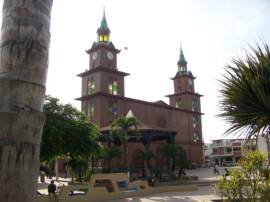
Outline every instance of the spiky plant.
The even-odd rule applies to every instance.
[[[226,72],[223,76],[223,80],[220,81],[221,87],[221,94],[220,107],[222,111],[218,116],[226,120],[230,125],[230,126],[226,133],[234,132],[242,134],[243,132],[249,137],[256,136],[260,133],[269,132],[270,118],[270,54],[268,45],[264,43],[261,48],[258,44],[256,48],[252,48],[252,53],[247,52],[245,59],[233,59],[232,64],[226,65]]]

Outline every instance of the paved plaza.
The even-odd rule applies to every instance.
[[[212,182],[217,180],[217,179],[216,175],[215,177],[213,171],[213,167],[209,168],[201,168],[197,169],[189,170],[186,171],[187,175],[197,175],[199,178],[199,182],[202,184],[198,186],[198,190],[196,191],[184,192],[172,192],[155,194],[147,196],[141,197],[135,197],[123,199],[116,200],[112,200],[109,202],[166,202],[209,202],[213,199],[218,199],[219,197],[215,195],[214,187],[213,182],[211,186],[210,184],[206,182]],[[224,168],[219,168],[220,174],[220,175],[224,174]]]
[[[213,172],[213,167],[209,167],[211,168],[201,168],[189,170],[186,170],[187,175],[190,176],[197,176],[199,177],[198,184],[198,190],[196,191],[182,192],[171,192],[155,194],[141,197],[135,197],[123,199],[114,200],[106,201],[109,202],[166,202],[164,201],[173,202],[209,202],[213,199],[218,199],[219,197],[215,195],[214,186],[213,184],[217,179]],[[47,191],[47,187],[50,182],[50,179],[46,179],[46,183],[39,183],[39,186],[40,192],[45,194]],[[64,182],[65,179],[61,179],[61,182],[56,182],[56,185],[59,186],[67,185],[67,182]],[[222,166],[220,169],[219,167],[220,175],[224,175],[224,169]]]
[[[207,202],[212,200],[210,199],[217,199],[218,197],[214,195],[214,191],[213,191],[211,186],[199,186],[198,191],[188,192],[172,192],[156,194],[142,197],[135,197],[123,199],[115,200],[110,200],[110,202],[166,202]]]

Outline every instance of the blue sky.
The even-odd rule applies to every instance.
[[[118,69],[132,74],[126,78],[126,96],[151,101],[162,100],[169,102],[164,96],[173,93],[173,82],[169,79],[174,76],[177,70],[177,62],[180,44],[181,43],[189,68],[197,79],[195,81],[195,88],[197,92],[204,95],[201,100],[203,116],[203,137],[207,143],[211,139],[220,138],[227,127],[224,121],[218,119],[214,116],[219,113],[218,108],[218,92],[219,86],[217,80],[221,78],[225,66],[232,58],[243,57],[244,49],[249,49],[249,45],[253,46],[262,39],[269,44],[270,40],[270,1],[266,0],[165,0],[138,0],[134,1],[128,0],[75,0],[55,0],[52,15],[50,61],[47,84],[47,93],[59,98],[63,103],[71,103],[80,109],[80,102],[73,100],[81,95],[81,79],[75,76],[88,68],[89,57],[85,52],[96,38],[96,32],[102,17],[103,6],[106,6],[106,15],[108,24],[111,30],[111,39],[116,47],[122,50],[118,57]],[[128,47],[127,51],[122,47]]]

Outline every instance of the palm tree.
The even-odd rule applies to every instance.
[[[220,107],[223,112],[218,115],[231,124],[230,128],[225,133],[234,132],[246,132],[248,138],[265,132],[269,133],[270,119],[270,54],[268,44],[263,44],[263,48],[257,45],[257,49],[252,49],[253,53],[246,53],[246,59],[233,59],[231,64],[226,66],[226,73],[223,77],[223,81],[220,81],[221,87],[221,96]]]
[[[181,146],[173,144],[162,144],[160,148],[160,152],[163,157],[167,158],[168,162],[168,167],[172,169],[170,170],[174,170],[175,168],[175,160],[178,155],[182,154],[182,150],[183,150]]]
[[[121,156],[121,151],[117,148],[119,147],[113,146],[111,147],[105,147],[104,150],[103,158],[106,162],[107,160],[107,166],[109,173],[111,169],[111,161],[116,158],[120,158]]]
[[[127,143],[129,138],[131,134],[135,134],[138,138],[140,134],[139,129],[139,128],[141,125],[141,124],[136,118],[132,116],[133,117],[120,117],[114,120],[111,125],[111,134],[117,138],[122,142],[124,151],[124,164],[127,170],[128,170],[129,166],[128,157],[128,150]]]
[[[150,167],[150,160],[154,158],[155,158],[155,157],[154,153],[150,150],[145,151],[145,152],[140,150],[138,154],[137,159],[142,161],[145,169],[149,169]]]
[[[2,16],[3,15],[1,36],[0,73],[0,137],[1,141],[0,148],[0,201],[11,202],[18,202],[25,201],[30,202],[35,201],[36,195],[39,166],[39,154],[42,130],[45,119],[42,112],[45,93],[46,76],[48,65],[49,46],[50,38],[50,14],[53,0],[30,0],[18,1],[4,0]]]

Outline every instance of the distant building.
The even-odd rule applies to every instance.
[[[212,150],[210,144],[211,143],[204,143],[203,149],[204,161],[204,166],[208,167],[209,166],[210,166],[212,161],[211,160]]]
[[[209,146],[210,150],[212,151],[210,156],[209,159],[211,159],[212,163],[217,163],[222,166],[226,166],[235,165],[241,157],[243,149],[245,148],[254,150],[256,147],[255,140],[237,139],[219,139],[217,140],[212,140],[212,142]]]
[[[157,158],[150,163],[153,165],[161,165],[160,156],[160,145],[165,142],[174,142],[180,145],[185,149],[188,159],[195,163],[199,164],[203,164],[203,155],[201,111],[200,99],[201,95],[195,92],[195,87],[194,82],[195,78],[187,68],[187,62],[184,56],[182,48],[180,50],[179,59],[177,63],[178,69],[175,75],[171,78],[174,84],[174,93],[166,96],[169,98],[169,104],[162,101],[150,102],[137,99],[129,98],[125,96],[125,87],[124,78],[130,74],[122,72],[117,68],[117,55],[121,52],[113,44],[110,38],[110,31],[104,13],[100,26],[97,31],[97,40],[87,52],[89,55],[89,70],[78,75],[82,80],[82,90],[80,99],[82,111],[88,116],[91,121],[100,127],[100,131],[104,136],[108,132],[110,123],[116,118],[120,116],[125,116],[131,110],[135,117],[139,119],[143,124],[141,131],[146,142],[132,142],[128,143],[129,154],[128,158],[131,166],[136,166],[137,162],[137,155],[139,150],[144,150],[144,144],[149,144],[150,150],[154,153]],[[151,78],[155,76],[155,68],[153,68],[153,74],[149,75],[149,83],[152,83]],[[123,165],[123,161],[119,160],[115,164],[117,167]],[[160,48],[161,51],[163,47],[158,47],[158,41],[157,46],[152,48]],[[169,54],[168,49],[165,54]]]

